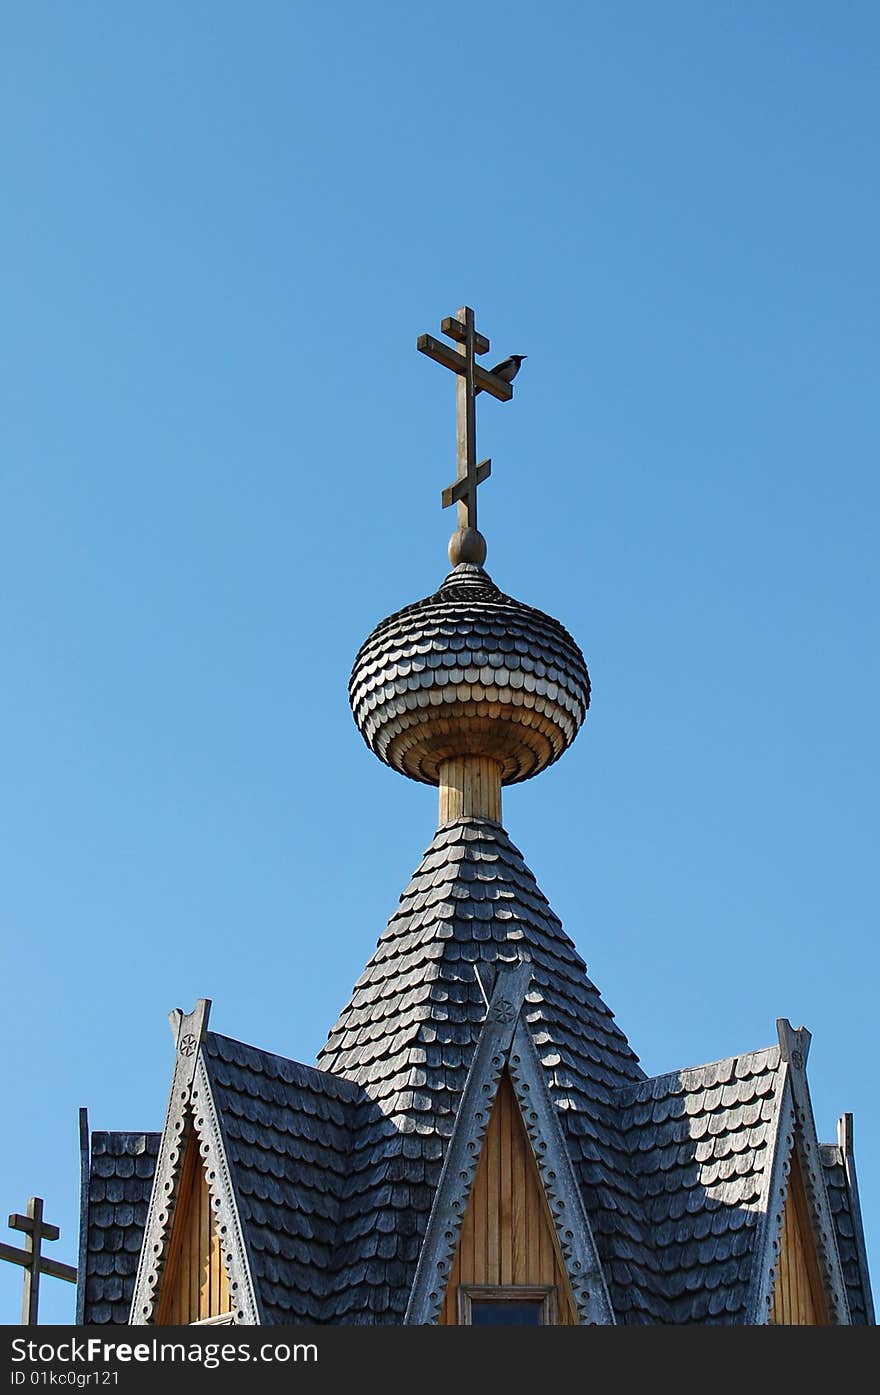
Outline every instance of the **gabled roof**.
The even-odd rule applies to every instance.
[[[404,1320],[419,1324],[435,1323],[444,1299],[449,1273],[503,1071],[507,1070],[535,1158],[580,1322],[610,1324],[614,1319],[598,1253],[564,1136],[558,1111],[554,1108],[529,1030],[521,1018],[531,974],[528,960],[499,968],[464,1090],[433,1204]]]
[[[776,1020],[780,1052],[786,1068],[787,1084],[790,1088],[791,1117],[786,1138],[781,1125],[777,1139],[776,1173],[782,1166],[787,1180],[793,1148],[796,1148],[817,1262],[829,1323],[848,1325],[851,1321],[845,1280],[837,1247],[834,1226],[819,1142],[817,1137],[806,1070],[812,1034],[804,1027],[795,1029],[786,1018]],[[756,1265],[763,1265],[764,1272],[756,1271],[751,1321],[767,1321],[772,1303],[770,1283],[776,1283],[779,1233],[783,1218],[782,1195],[788,1188],[777,1182],[776,1195],[770,1194],[766,1206],[767,1220],[763,1242],[756,1257]]]
[[[499,824],[470,817],[439,829],[314,1069],[208,1031],[205,999],[191,1015],[171,1014],[177,1051],[162,1141],[155,1135],[96,1135],[85,1225],[83,1321],[119,1321],[131,1294],[132,1322],[153,1320],[187,1137],[197,1135],[239,1322],[392,1323],[430,1321],[467,1183],[459,1146],[475,1147],[487,1112],[472,1102],[508,1069],[553,1215],[569,1217],[559,1234],[581,1320],[632,1323],[749,1323],[769,1320],[791,1150],[797,1146],[832,1321],[873,1321],[850,1148],[818,1148],[804,1069],[810,1034],[779,1022],[780,1045],[648,1079],[519,854]],[[519,986],[510,999],[504,1051],[492,1037],[489,998],[512,974]],[[147,1162],[130,1164],[138,1147],[156,1175],[146,1208]],[[144,1236],[136,1283],[126,1255]],[[138,1210],[122,1184],[138,1178]],[[123,1213],[95,1209],[117,1197]]]
[[[331,1289],[341,1198],[347,1183],[348,1152],[361,1093],[347,1081],[206,1030],[210,1003],[202,999],[192,1014],[171,1014],[176,1043],[175,1067],[145,1229],[141,1262],[132,1298],[131,1322],[149,1322],[155,1318],[172,1231],[183,1157],[193,1129],[197,1137],[238,1321],[270,1323],[321,1322],[326,1295]]]
[[[206,1074],[217,1111],[240,1220],[265,1323],[321,1322],[334,1268],[334,1245],[346,1181],[355,1107],[360,1093],[349,1082],[208,1031],[202,1048]]]
[[[778,1046],[702,1066],[647,1079],[616,1093],[621,1128],[642,1199],[645,1232],[652,1243],[640,1256],[635,1275],[643,1304],[646,1300],[656,1320],[675,1323],[733,1323],[747,1321],[756,1237],[771,1168],[784,1083]]]
[[[87,1120],[83,1142],[83,1186],[81,1198],[80,1271],[77,1292],[77,1324],[127,1324],[161,1136],[157,1133],[93,1132],[89,1143]]]
[[[160,1300],[164,1270],[169,1255],[184,1161],[195,1135],[203,1162],[212,1210],[220,1223],[218,1230],[235,1321],[254,1324],[264,1319],[252,1276],[253,1264],[242,1227],[224,1131],[207,1074],[204,1047],[211,1001],[202,998],[190,1014],[177,1009],[168,1016],[175,1042],[175,1057],[168,1102],[145,1225],[143,1243],[131,1302],[130,1323],[139,1324],[154,1321]]]

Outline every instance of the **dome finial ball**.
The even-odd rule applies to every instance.
[[[455,567],[462,563],[471,563],[482,566],[485,561],[487,553],[487,547],[485,539],[479,531],[469,527],[459,527],[449,540],[448,551],[451,564]]]

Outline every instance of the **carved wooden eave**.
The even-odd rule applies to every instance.
[[[766,1191],[762,1200],[762,1221],[757,1237],[748,1322],[763,1326],[770,1321],[779,1266],[781,1239],[793,1157],[797,1153],[829,1323],[833,1325],[849,1325],[851,1320],[843,1271],[837,1247],[806,1074],[806,1062],[812,1035],[804,1028],[794,1029],[786,1018],[776,1020],[780,1049],[780,1065],[784,1074],[775,1121],[771,1164],[768,1170]]]
[[[613,1324],[615,1320],[597,1250],[562,1131],[527,1024],[520,1016],[532,973],[528,961],[499,969],[462,1098],[425,1234],[405,1320],[407,1324],[434,1324],[438,1320],[476,1171],[503,1071],[507,1069],[534,1155],[580,1324]]]
[[[131,1307],[130,1324],[139,1325],[155,1322],[171,1238],[184,1157],[191,1132],[195,1132],[234,1310],[235,1323],[255,1326],[263,1320],[252,1276],[253,1271],[242,1226],[221,1121],[214,1099],[202,1049],[210,1010],[210,1000],[201,999],[189,1015],[176,1010],[169,1017],[175,1041],[175,1065]]]

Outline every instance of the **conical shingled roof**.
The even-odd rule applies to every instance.
[[[628,1236],[632,1253],[641,1253],[642,1236],[632,1181],[615,1167],[615,1153],[624,1153],[607,1107],[614,1090],[644,1078],[636,1057],[588,975],[584,963],[504,828],[488,819],[466,818],[439,828],[317,1060],[321,1069],[354,1081],[379,1106],[390,1128],[365,1130],[358,1143],[364,1165],[353,1172],[370,1180],[360,1208],[353,1196],[346,1205],[352,1263],[357,1255],[356,1232],[368,1232],[376,1219],[369,1193],[378,1184],[377,1170],[422,1233],[486,1010],[477,970],[488,987],[496,963],[528,954],[534,970],[526,1017],[544,1065],[551,1094],[560,1110],[599,1233]],[[402,1320],[419,1245],[415,1236],[401,1238],[397,1286],[385,1321]],[[363,1278],[353,1303],[363,1303]],[[337,1320],[353,1321],[342,1307]],[[399,1142],[389,1145],[392,1130]]]

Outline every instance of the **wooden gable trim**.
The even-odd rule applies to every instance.
[[[212,1094],[202,1048],[210,1006],[209,1000],[200,1000],[191,1015],[178,1011],[169,1015],[176,1046],[174,1071],[132,1300],[130,1325],[156,1323],[156,1313],[171,1241],[184,1161],[191,1130],[203,1159],[210,1200],[227,1275],[236,1324],[255,1325],[263,1321],[236,1199],[220,1120]]]
[[[795,1118],[790,1081],[785,1063],[780,1060],[775,1090],[778,1102],[769,1142],[769,1157],[763,1193],[760,1202],[760,1217],[756,1232],[749,1307],[747,1321],[751,1325],[766,1325],[770,1319],[780,1248],[788,1178],[794,1145]]]
[[[772,1160],[761,1205],[762,1218],[756,1240],[751,1299],[748,1322],[761,1325],[771,1323],[784,1233],[785,1208],[789,1190],[789,1177],[796,1158],[799,1169],[808,1220],[818,1266],[827,1320],[830,1325],[849,1325],[851,1321],[843,1273],[839,1257],[806,1074],[811,1035],[804,1027],[794,1029],[787,1019],[777,1019],[782,1080],[772,1142]]]
[[[509,1058],[510,1077],[534,1155],[544,1194],[549,1205],[555,1236],[560,1246],[564,1266],[570,1282],[579,1323],[584,1324],[614,1325],[615,1318],[601,1262],[584,1205],[583,1198],[563,1131],[559,1112],[550,1095],[543,1067],[526,1023],[521,1019],[517,1025]]]
[[[527,962],[511,968],[500,969],[462,1097],[428,1222],[405,1319],[407,1323],[433,1324],[439,1321],[451,1270],[502,1072],[506,1065],[547,1201],[554,1233],[560,1247],[564,1271],[571,1286],[578,1323],[614,1324],[614,1317],[601,1266],[555,1105],[550,1097],[542,1067],[521,1012],[531,973]]]
[[[195,1129],[191,1126],[182,1167],[178,1195],[155,1318],[157,1325],[180,1325],[208,1321],[233,1321],[233,1311],[228,1278]]]
[[[501,1076],[461,1228],[438,1321],[442,1325],[460,1325],[466,1318],[462,1298],[480,1290],[496,1298],[503,1292],[512,1297],[539,1292],[548,1294],[545,1318],[555,1325],[578,1325],[579,1319],[551,1212],[509,1073],[505,1070]]]
[[[781,1052],[789,1073],[796,1122],[795,1141],[812,1235],[819,1267],[829,1324],[850,1326],[851,1320],[844,1276],[837,1248],[834,1221],[832,1216],[806,1072],[811,1035],[804,1026],[795,1030],[787,1019],[777,1019],[777,1026]]]
[[[224,1260],[229,1276],[230,1291],[236,1323],[240,1325],[261,1325],[264,1320],[262,1307],[253,1276],[255,1271],[241,1219],[234,1180],[228,1159],[228,1151],[222,1121],[215,1102],[204,1055],[201,1051],[191,1094],[195,1129],[198,1137]]]
[[[453,1132],[449,1141],[424,1238],[404,1320],[405,1324],[436,1324],[443,1302],[453,1257],[501,1074],[532,973],[528,961],[521,961],[514,966],[499,966],[485,1019],[463,1091]]]
[[[828,1325],[829,1321],[809,1210],[796,1148],[792,1156],[787,1198],[785,1205],[773,1305],[770,1322],[775,1325]]]

